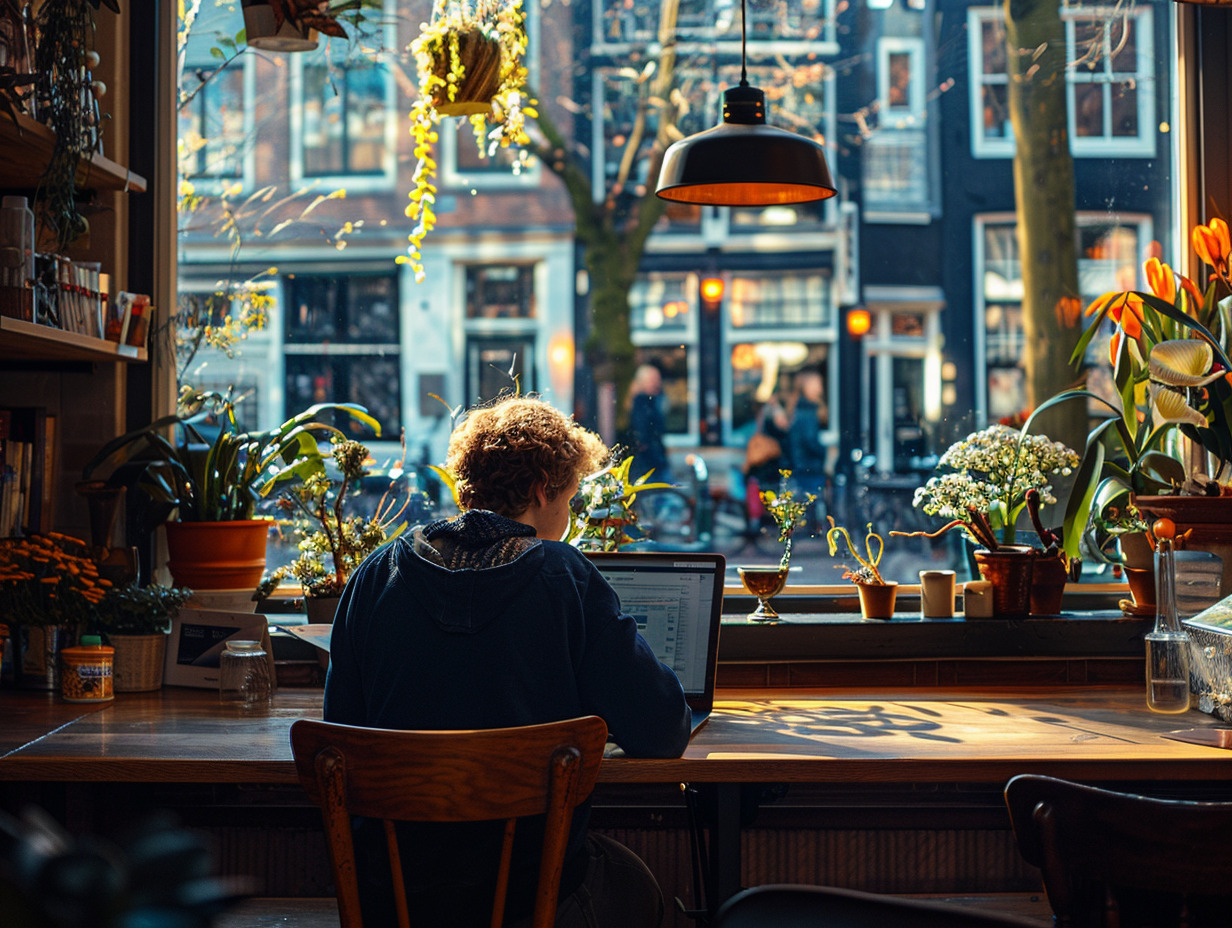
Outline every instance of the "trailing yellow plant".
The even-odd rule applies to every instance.
[[[537,116],[535,101],[526,96],[527,72],[524,61],[527,44],[522,0],[438,0],[431,22],[421,24],[419,36],[409,46],[417,65],[419,97],[412,105],[409,117],[417,165],[405,215],[416,223],[408,237],[408,251],[397,260],[411,265],[418,283],[424,279],[421,250],[423,240],[436,224],[437,168],[435,153],[441,116],[465,115],[470,121],[481,158],[493,156],[498,149],[528,145],[524,118]],[[519,173],[529,157],[521,150],[513,162],[513,173]]]

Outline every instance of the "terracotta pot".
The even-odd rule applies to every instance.
[[[1156,604],[1156,596],[1154,570],[1124,567],[1124,571],[1135,606],[1145,610],[1149,608],[1153,610]]]
[[[887,620],[893,618],[898,582],[889,581],[884,584],[878,584],[856,583],[863,618]]]
[[[1220,584],[1220,596],[1232,595],[1232,496],[1209,497],[1199,496],[1135,496],[1133,502],[1150,520],[1166,517],[1173,520],[1178,538],[1188,532],[1187,539],[1176,545],[1177,549],[1204,551],[1217,555],[1222,561],[1222,574]]]
[[[160,689],[162,685],[165,654],[168,635],[163,632],[149,635],[108,635],[108,642],[114,649],[114,692],[146,692]]]
[[[169,556],[168,567],[177,585],[195,589],[255,589],[260,582],[265,569],[267,537],[271,523],[266,520],[238,520],[225,522],[169,522],[165,525]]]
[[[447,87],[433,88],[433,105],[439,114],[448,116],[490,114],[492,109],[492,100],[499,86],[501,59],[501,50],[497,41],[476,30],[458,35],[458,55],[464,71],[453,99],[449,100]],[[434,74],[446,81],[449,69],[447,48],[435,57]]]
[[[1062,609],[1063,597],[1068,576],[1068,571],[1064,562],[1058,556],[1046,555],[1041,551],[1035,551],[1033,557],[1029,601],[1030,615],[1035,616],[1060,616]]]
[[[1029,546],[1001,545],[996,551],[976,550],[974,554],[981,576],[993,585],[993,618],[1024,618],[1030,614],[1030,592],[1034,559],[1033,550]]]

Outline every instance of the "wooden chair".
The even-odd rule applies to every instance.
[[[1045,776],[1021,775],[1010,780],[1004,792],[1019,850],[1028,862],[1041,869],[1048,898],[1058,926],[1154,926],[1226,926],[1232,922],[1232,855],[1227,852],[1232,830],[1232,803],[1165,800],[1106,790]]]
[[[491,925],[502,925],[516,818],[546,814],[543,847],[532,921],[533,928],[548,928],[554,923],[563,861],[574,808],[592,794],[607,734],[606,724],[595,715],[547,724],[481,731],[404,731],[362,728],[312,720],[297,720],[291,727],[291,742],[300,782],[322,811],[343,928],[363,928],[350,817],[362,816],[383,821],[391,866],[395,907],[400,928],[409,928],[410,921],[394,822],[464,822],[506,820]]]
[[[740,891],[722,904],[716,914],[710,928],[1039,928],[1038,922],[1016,916],[983,911],[952,904],[869,893],[837,888],[790,884],[770,884]]]

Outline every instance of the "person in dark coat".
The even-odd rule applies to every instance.
[[[475,729],[536,724],[595,713],[607,722],[611,739],[631,756],[677,757],[689,742],[690,715],[680,683],[639,635],[634,619],[622,612],[617,594],[583,554],[561,540],[570,523],[569,505],[582,477],[605,464],[609,453],[598,437],[536,397],[512,397],[470,412],[451,437],[446,468],[454,475],[461,516],[414,528],[370,556],[353,574],[342,595],[332,634],[323,718],[344,724],[399,729]],[[449,927],[487,924],[503,827],[500,823],[402,825],[404,875],[411,907],[422,925]],[[656,881],[638,857],[617,842],[588,832],[588,803],[574,815],[561,886],[556,926],[656,926],[663,916],[663,899]],[[389,869],[379,823],[362,821],[355,828],[365,923],[390,924]],[[532,819],[518,829],[506,922],[527,916],[532,908],[542,823]]]
[[[630,410],[629,427],[631,450],[633,461],[631,473],[637,478],[653,469],[652,480],[656,482],[671,482],[671,473],[664,441],[666,425],[662,402],[662,374],[658,368],[650,364],[643,364],[636,369],[630,388]]]

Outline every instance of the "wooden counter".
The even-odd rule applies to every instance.
[[[1232,777],[1232,755],[1228,751],[1164,739],[1160,733],[1181,728],[1218,726],[1217,720],[1193,711],[1174,717],[1151,714],[1138,688],[1088,686],[1054,689],[929,688],[768,692],[722,692],[714,714],[679,760],[609,758],[601,768],[601,781],[619,783],[715,782],[724,783],[766,781],[832,783],[999,782],[1026,771],[1087,780],[1217,780]],[[125,695],[99,708],[66,705],[53,696],[8,690],[0,694],[0,709],[7,721],[0,745],[0,780],[127,782],[295,783],[287,730],[296,718],[321,716],[322,690],[283,690],[270,711],[252,715],[220,705],[212,692],[166,687],[158,693]]]

